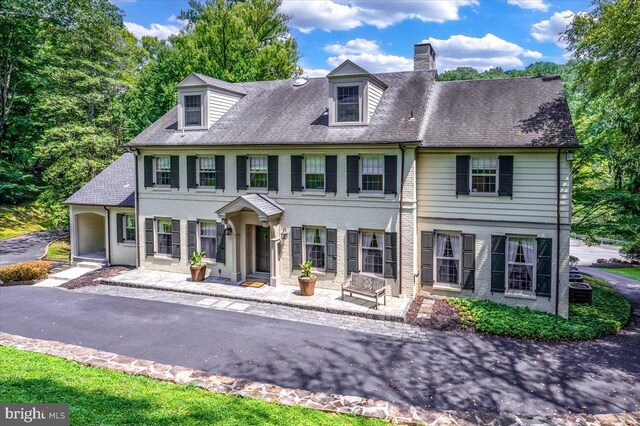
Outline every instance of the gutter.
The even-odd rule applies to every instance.
[[[560,231],[561,233],[560,217],[561,184],[561,167],[560,163],[561,153],[561,149],[557,149],[557,157],[556,172],[557,176],[556,201],[556,281],[555,314],[558,315],[559,311],[559,304],[560,274]]]
[[[137,149],[132,149],[135,159],[135,177],[134,200],[134,215],[136,223],[136,268],[140,268],[140,237],[139,208],[138,185],[139,177],[138,162],[138,158],[141,152]]]
[[[110,210],[105,206],[103,206],[103,207],[107,214],[106,217],[107,228],[106,249],[106,255],[107,265],[111,265],[111,243],[110,239],[111,235],[110,228]]]
[[[401,151],[401,165],[400,174],[401,180],[400,187],[399,208],[398,231],[398,266],[399,288],[399,295],[403,294],[402,293],[402,228],[403,200],[404,170],[405,166],[405,147],[401,143],[398,145]]]

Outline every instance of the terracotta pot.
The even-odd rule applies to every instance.
[[[312,296],[314,293],[316,281],[316,277],[314,276],[312,277],[300,277],[298,278],[301,295],[306,296]]]
[[[192,281],[196,282],[200,282],[204,281],[206,272],[206,265],[201,265],[203,266],[190,266]]]

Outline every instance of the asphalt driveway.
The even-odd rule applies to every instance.
[[[155,301],[72,292],[60,289],[24,287],[0,288],[0,331],[35,338],[56,340],[164,363],[182,365],[219,374],[278,384],[282,386],[400,401],[435,409],[552,414],[557,412],[574,411],[596,413],[640,410],[640,328],[629,329],[618,336],[594,342],[551,344],[536,343],[461,333],[431,331],[426,342],[409,341],[315,325]]]
[[[59,237],[61,233],[43,231],[16,237],[0,240],[0,266],[12,264],[20,262],[39,258],[44,255],[48,243]]]

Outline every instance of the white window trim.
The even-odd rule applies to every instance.
[[[158,170],[157,166],[158,158],[165,157],[169,159],[169,173],[171,173],[171,156],[169,155],[156,155],[158,156],[153,156],[153,162],[152,160],[153,168],[153,186],[156,188],[171,188],[171,182],[170,183],[165,185],[161,185],[157,183],[157,174]],[[169,180],[171,181],[171,175],[170,174]]]
[[[306,186],[306,177],[307,173],[306,168],[306,157],[303,156],[302,163],[303,188],[303,192],[320,193],[326,193],[326,155],[310,155],[310,157],[319,157],[323,158],[324,165],[323,182],[323,189],[312,188],[308,189]]]
[[[434,238],[433,262],[434,278],[434,285],[445,287],[449,287],[455,290],[461,288],[462,274],[462,233],[457,231],[434,231]],[[460,237],[460,242],[458,262],[458,284],[444,282],[440,282],[437,280],[438,276],[438,264],[437,262],[439,257],[437,254],[438,250],[437,245],[438,237],[437,239],[438,234],[456,235]],[[451,258],[441,257],[444,259],[453,259]]]
[[[537,240],[536,236],[530,235],[525,235],[514,234],[510,235],[506,235],[505,248],[505,296],[536,296],[537,280]],[[509,280],[509,263],[518,264],[523,264],[519,263],[510,262],[508,258],[508,247],[510,238],[523,238],[532,239],[533,245],[534,260],[532,264],[532,290],[510,289]],[[529,263],[524,265],[530,265]]]
[[[355,80],[353,81],[330,82],[331,88],[330,122],[330,126],[343,126],[366,125],[368,124],[368,112],[367,107],[368,102],[367,87],[368,81]],[[351,87],[354,86],[358,86],[359,90],[359,102],[360,120],[351,122],[339,122],[338,118],[337,97],[338,87]]]
[[[196,187],[205,190],[215,190],[216,186],[201,185],[200,180],[200,171],[201,173],[200,164],[200,159],[203,158],[209,158],[213,159],[214,168],[212,172],[215,174],[216,172],[215,155],[205,155],[201,156],[196,156]],[[206,172],[210,172],[212,171],[208,171]],[[217,177],[216,175],[216,179],[217,181]]]
[[[359,193],[364,195],[381,194],[384,196],[385,180],[385,170],[384,155],[380,154],[381,155],[375,154],[361,154],[358,165],[359,169],[359,186],[360,190]],[[382,157],[382,164],[383,168],[382,173],[382,190],[364,190],[363,179],[363,163],[364,165],[363,158],[366,157]]]
[[[207,103],[208,101],[207,91],[204,89],[197,90],[180,90],[179,111],[179,130],[200,130],[208,128],[208,113],[207,115],[208,107]],[[201,125],[199,126],[185,124],[185,116],[186,112],[185,107],[185,96],[194,96],[198,94],[201,98]]]
[[[359,265],[360,274],[367,275],[382,278],[384,278],[385,259],[384,240],[384,236],[385,230],[373,229],[361,229],[358,236],[359,240],[359,251],[358,255]],[[363,236],[365,232],[377,232],[382,234],[382,246],[380,250],[382,254],[382,273],[364,272],[364,260],[363,251],[365,248],[363,242]]]
[[[166,217],[155,217],[154,220],[154,257],[165,258],[172,258],[172,253],[166,254],[168,253],[159,253],[159,222],[163,220],[167,220],[172,224],[172,218]],[[171,232],[168,233],[171,235],[172,240],[174,240]],[[173,241],[171,242],[171,246],[173,245]]]
[[[196,228],[197,233],[196,244],[196,248],[198,252],[202,252],[201,233],[201,226],[202,222],[214,224],[216,231],[216,237],[215,235],[216,243],[215,245],[217,250],[218,240],[219,236],[217,234],[217,222],[214,220],[198,220]],[[213,257],[208,257],[209,253],[204,259],[207,263],[215,264],[216,262],[215,252]]]
[[[247,155],[246,171],[247,177],[247,189],[258,191],[268,191],[269,182],[268,181],[269,177],[268,175],[269,171],[268,162],[268,155],[257,154],[255,155]],[[262,157],[266,158],[267,162],[267,168],[265,172],[266,176],[266,185],[263,187],[255,187],[251,185],[251,170],[250,166],[252,157]]]
[[[135,244],[136,240],[135,238],[137,235],[137,224],[135,221],[135,215],[127,214],[123,214],[122,217],[122,233],[123,231],[122,240],[123,244]],[[132,217],[134,221],[134,238],[133,240],[127,239],[127,219],[128,217]]]
[[[317,268],[314,266],[311,270],[322,273],[326,272],[327,259],[326,236],[326,227],[318,226],[302,226],[303,240],[303,262],[307,262],[307,252],[306,248],[307,248],[306,234],[305,230],[310,229],[314,229],[324,230],[325,234],[324,256],[325,258],[324,260],[325,268]],[[321,244],[312,243],[310,244],[321,246]]]
[[[469,166],[469,180],[468,184],[469,190],[469,195],[473,196],[486,197],[497,197],[499,188],[499,156],[495,156],[496,161],[495,178],[496,176],[495,191],[493,192],[473,192],[472,186],[473,178],[473,158],[486,157],[489,156],[481,156],[478,155],[470,157]],[[493,176],[493,174],[489,175],[476,175],[479,176]]]

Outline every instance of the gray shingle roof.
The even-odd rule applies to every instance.
[[[388,85],[370,121],[368,126],[351,126],[329,127],[326,110],[328,105],[328,78],[310,78],[306,85],[293,87],[293,80],[285,80],[242,83],[227,83],[241,88],[248,94],[242,98],[219,120],[208,130],[192,130],[184,132],[177,130],[177,108],[171,110],[130,142],[128,146],[233,145],[279,144],[327,144],[374,143],[418,141],[429,92],[435,76],[433,71],[376,74],[376,77]],[[412,110],[416,120],[409,120]]]
[[[65,201],[66,204],[109,206],[128,207],[134,207],[135,199],[134,193],[135,185],[135,156],[131,153],[125,153]]]
[[[560,77],[548,77],[442,82],[436,82],[431,93],[425,118],[426,122],[424,129],[422,146],[427,148],[436,147],[579,147],[573,127]]]
[[[268,216],[279,214],[284,212],[284,208],[278,204],[269,197],[265,195],[259,194],[246,194],[241,197],[263,212]]]
[[[236,84],[210,77],[197,73],[192,73],[204,81],[210,86],[219,88],[236,93],[240,94],[245,95],[246,93],[240,84]]]

